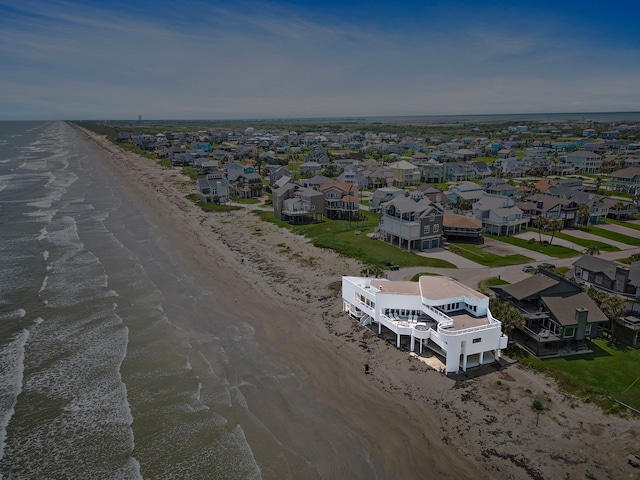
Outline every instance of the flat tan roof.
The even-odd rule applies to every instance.
[[[487,325],[489,322],[487,317],[482,317],[476,318],[466,314],[458,314],[450,317],[453,319],[453,325],[452,330],[461,330],[478,326]]]
[[[379,289],[384,293],[408,295],[420,295],[420,288],[418,282],[404,281],[390,281],[378,279],[371,279],[371,285]]]
[[[469,287],[458,282],[450,277],[442,276],[436,276],[422,275],[419,280],[420,290],[424,298],[436,300],[441,300],[460,296],[464,296],[470,299],[474,299],[479,300],[487,297],[486,296]]]

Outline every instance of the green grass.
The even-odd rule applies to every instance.
[[[563,276],[565,276],[568,271],[572,269],[572,267],[567,266],[565,267],[557,267],[554,269],[552,271],[557,274]]]
[[[581,230],[610,240],[633,246],[640,246],[640,238],[637,238],[615,232],[604,229],[599,227],[593,226],[587,227],[576,227]]]
[[[581,255],[584,253],[583,252],[557,245],[550,245],[540,244],[539,242],[533,243],[529,243],[529,241],[520,238],[500,236],[485,233],[483,236],[529,250],[548,255],[555,258],[569,258]]]
[[[487,163],[491,163],[495,162],[497,158],[495,157],[477,157],[473,160],[475,161]]]
[[[450,242],[450,251],[470,260],[488,267],[497,267],[522,264],[534,261],[531,258],[518,254],[506,256],[502,256],[485,251],[487,247],[483,245],[476,245],[461,243],[454,243]]]
[[[604,339],[593,340],[592,353],[541,360],[521,350],[510,353],[522,363],[530,366],[539,371],[547,373],[557,379],[563,391],[581,397],[588,397],[599,404],[604,408],[615,411],[620,408],[608,400],[609,396],[640,410],[640,371],[638,367],[640,363],[640,350],[618,344],[613,344]]]
[[[238,200],[238,203],[245,204],[256,204],[260,203],[260,200],[257,198],[243,198]]]
[[[606,222],[612,224],[618,225],[621,226],[635,230],[639,230],[640,232],[640,224],[633,223],[625,221],[621,221],[607,218]]]
[[[418,282],[420,277],[423,276],[439,276],[439,274],[428,272],[422,272],[415,274],[410,281],[414,282]]]
[[[493,286],[504,285],[509,284],[509,282],[500,278],[496,277],[491,277],[482,281],[485,285],[489,286]]]
[[[452,264],[440,259],[424,257],[407,252],[382,241],[373,239],[367,236],[379,224],[378,215],[363,211],[359,212],[366,217],[366,221],[357,223],[344,220],[332,220],[324,219],[317,223],[302,225],[292,225],[276,219],[272,211],[252,211],[264,220],[271,222],[311,239],[316,246],[333,250],[342,255],[359,260],[366,264],[375,265],[385,268],[383,262],[389,262],[400,267],[421,266],[436,268],[457,268]]]
[[[509,282],[498,277],[491,277],[481,280],[478,284],[478,290],[486,295],[492,294],[490,288],[488,287],[495,286],[509,284]]]
[[[621,250],[617,247],[613,246],[606,243],[593,240],[584,239],[567,234],[563,232],[556,232],[555,237],[571,242],[582,247],[586,248],[590,246],[595,246],[601,252],[614,252]]]
[[[242,209],[244,207],[226,205],[222,205],[213,203],[203,203],[199,198],[198,194],[191,194],[186,197],[192,201],[201,208],[204,212],[225,212]]]
[[[190,178],[195,182],[197,178],[206,176],[201,172],[201,171],[193,167],[185,167],[181,169],[181,173]]]

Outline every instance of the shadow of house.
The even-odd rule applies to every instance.
[[[589,339],[601,336],[603,327],[610,321],[591,298],[583,292],[581,287],[561,276],[545,270],[542,270],[537,274],[514,284],[490,287],[500,299],[506,301],[516,308],[525,317],[525,326],[516,332],[514,339],[524,347],[538,357],[561,356],[587,352],[590,347]]]

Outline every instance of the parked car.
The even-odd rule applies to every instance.
[[[555,269],[556,267],[556,265],[549,263],[543,263],[539,264],[538,268],[551,269]]]
[[[522,271],[525,272],[531,272],[537,269],[534,266],[530,265],[526,265],[522,267]]]

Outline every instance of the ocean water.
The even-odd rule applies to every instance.
[[[159,234],[130,201],[116,180],[99,165],[93,152],[70,126],[62,122],[0,122],[0,478],[83,479],[189,478],[238,479],[271,478],[321,478],[316,463],[326,455],[332,478],[374,478],[366,442],[308,396],[303,372],[263,354],[250,326],[219,308],[212,293],[200,288],[174,261]],[[242,391],[261,395],[273,408],[252,408]],[[277,432],[269,418],[281,419]],[[205,326],[195,334],[191,326],[199,323]]]

